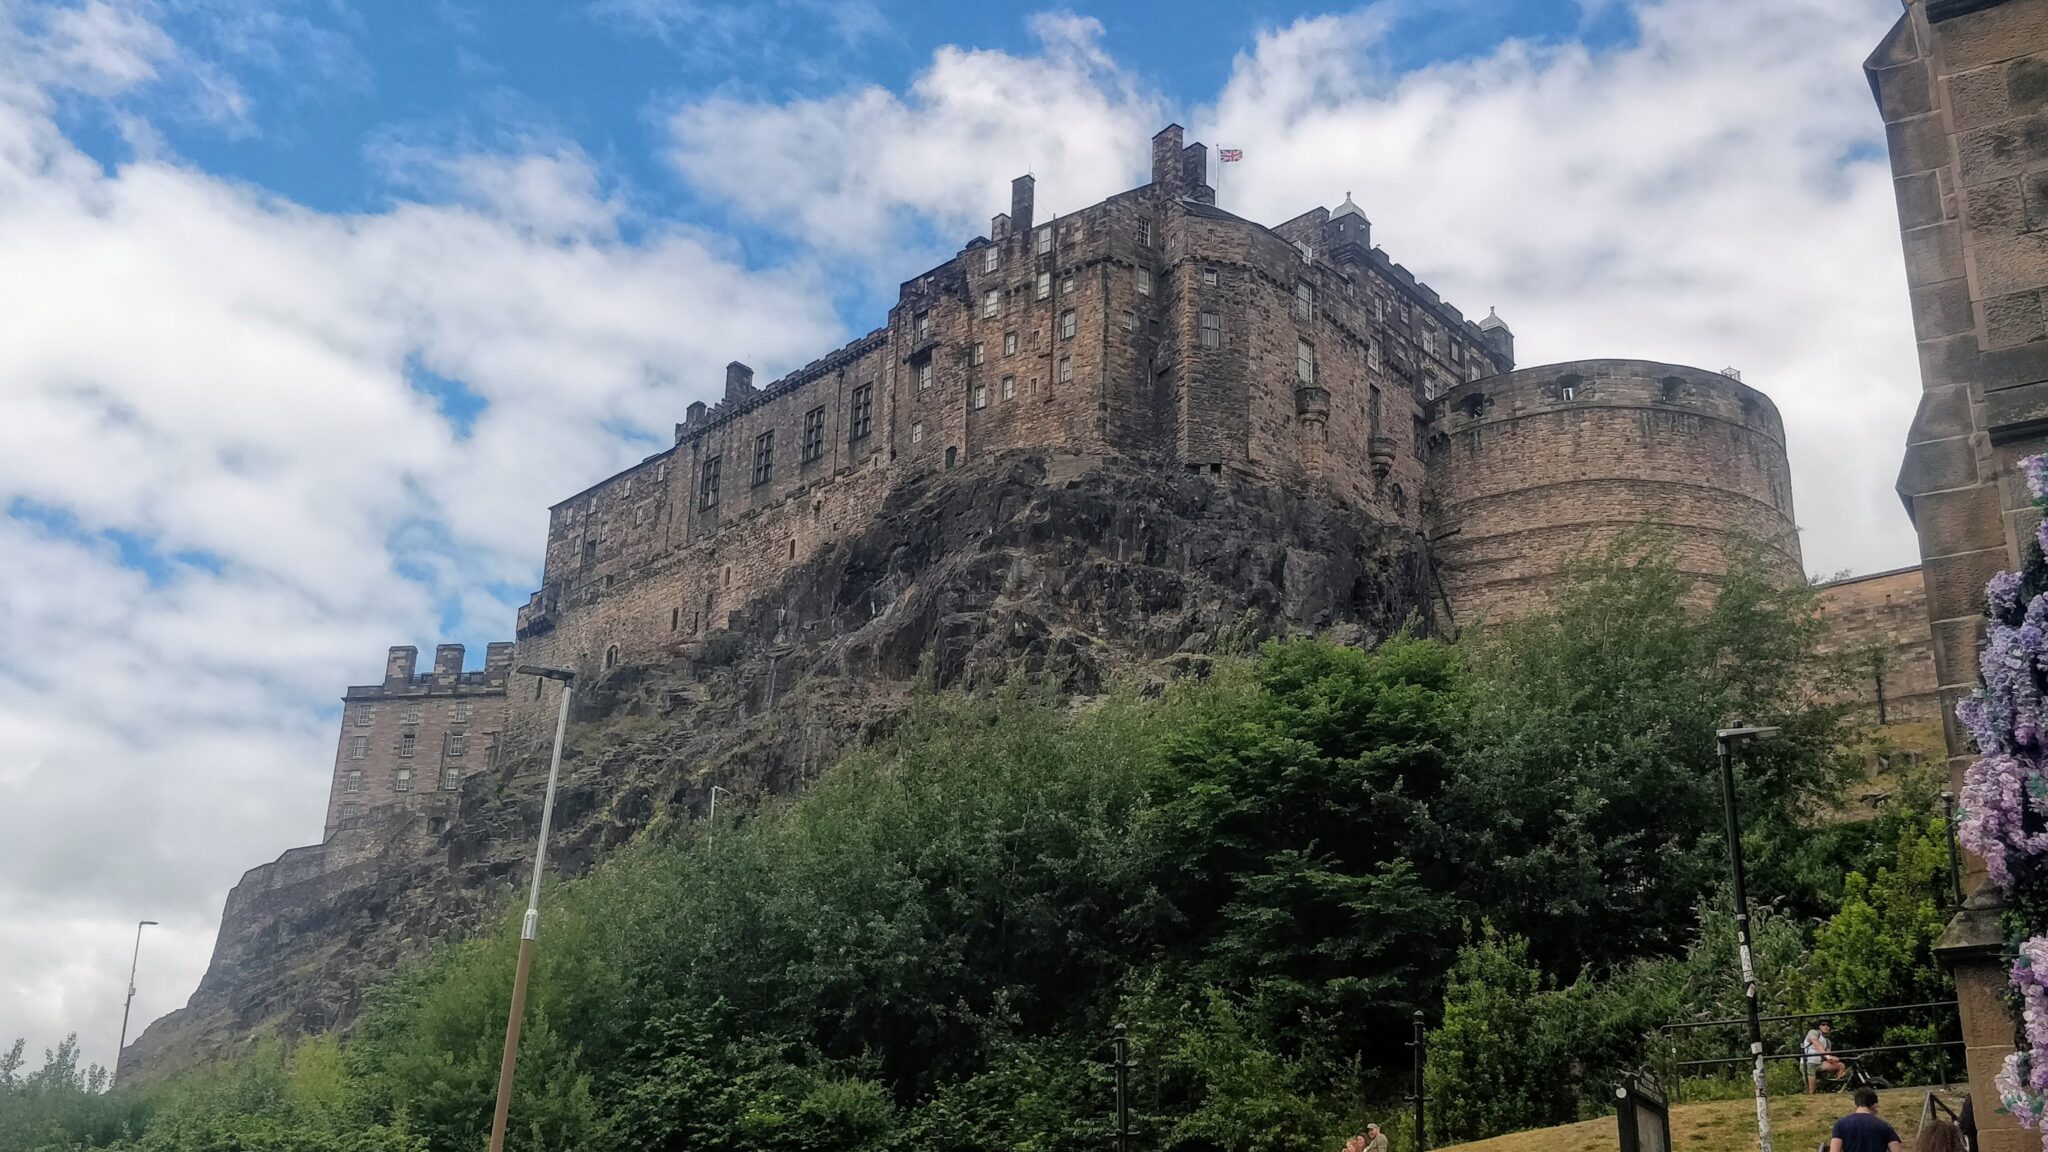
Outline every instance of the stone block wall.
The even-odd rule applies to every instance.
[[[1439,438],[1430,458],[1432,529],[1454,615],[1460,624],[1517,616],[1548,601],[1572,565],[1626,532],[1671,550],[1682,571],[1708,581],[1725,572],[1728,552],[1751,541],[1764,547],[1767,561],[1787,580],[1803,579],[1782,423],[1768,397],[1736,380],[1701,369],[1642,361],[1576,361],[1527,369],[1454,387],[1441,398],[1434,427]]]
[[[388,653],[385,679],[380,683],[347,688],[322,839],[398,808],[413,808],[436,793],[454,791],[463,777],[494,764],[507,728],[507,689],[514,657],[513,642],[490,643],[484,669],[465,672],[463,644],[438,645],[432,672],[415,673],[417,650],[410,646],[392,647]]]
[[[1825,651],[1851,655],[1860,669],[1852,697],[1862,718],[1878,723],[1940,723],[1942,711],[1927,615],[1927,602],[1922,572],[1917,566],[1830,582],[1820,588],[1820,611],[1828,626]]]

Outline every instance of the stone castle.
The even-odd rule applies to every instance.
[[[1010,209],[947,261],[903,283],[887,324],[761,388],[745,364],[729,363],[719,403],[691,403],[671,447],[551,507],[541,587],[518,612],[516,644],[493,644],[484,671],[464,673],[460,646],[440,646],[432,675],[413,674],[414,649],[393,648],[382,684],[348,689],[325,833],[394,806],[417,811],[495,760],[501,740],[529,744],[552,731],[553,686],[507,675],[515,662],[571,667],[587,682],[616,667],[670,661],[724,626],[724,618],[818,553],[873,522],[885,496],[903,480],[1005,453],[1050,453],[1314,490],[1369,519],[1415,534],[1433,558],[1434,614],[1446,626],[1511,616],[1543,603],[1569,564],[1627,530],[1671,547],[1685,572],[1710,580],[1737,539],[1761,542],[1785,579],[1802,578],[1782,421],[1770,399],[1732,374],[1644,361],[1594,360],[1515,369],[1513,333],[1496,314],[1474,322],[1371,242],[1371,223],[1350,197],[1269,228],[1216,207],[1206,148],[1170,125],[1151,140],[1151,182],[1065,216],[1038,221],[1031,175],[1013,180]],[[1893,712],[1931,713],[1914,589],[1849,581],[1829,607],[1857,620],[1848,641],[1900,651],[1908,668],[1876,671],[1871,694]]]

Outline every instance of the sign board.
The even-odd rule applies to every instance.
[[[1668,1106],[1660,1087],[1653,1075],[1641,1073],[1625,1079],[1615,1090],[1619,1136],[1619,1152],[1671,1152],[1671,1145]]]

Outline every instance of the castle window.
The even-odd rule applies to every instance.
[[[946,450],[945,459],[945,469],[950,470],[956,466],[958,450],[956,446],[948,446]]]
[[[802,450],[802,460],[807,463],[822,457],[825,431],[825,410],[823,405],[809,410],[805,416]]]
[[[922,442],[924,434],[924,425],[922,421],[918,421],[913,423],[911,430],[911,442],[914,444]]]
[[[1035,254],[1043,255],[1052,252],[1053,230],[1049,225],[1038,228],[1035,234]]]
[[[1050,272],[1042,272],[1037,275],[1035,286],[1035,299],[1043,300],[1049,298],[1051,294],[1052,276]]]
[[[619,651],[617,645],[612,645],[607,648],[605,655],[605,668],[608,669],[615,667],[618,661]]]
[[[1294,314],[1297,320],[1313,320],[1315,304],[1313,283],[1305,278],[1297,280],[1295,287]]]
[[[1344,293],[1347,299],[1355,299],[1356,293],[1356,284],[1351,278],[1347,277],[1342,280]]]
[[[404,723],[410,725],[416,725],[420,723],[421,717],[421,706],[417,703],[408,703],[404,713]]]
[[[1210,311],[1202,311],[1199,317],[1199,329],[1200,345],[1204,348],[1217,349],[1221,347],[1222,337],[1221,313]]]
[[[586,564],[595,562],[598,546],[596,539],[585,539],[582,550],[582,561]]]
[[[1381,431],[1382,407],[1381,391],[1377,385],[1371,385],[1368,389],[1368,408],[1369,430],[1372,435],[1379,435]]]
[[[723,570],[723,585],[730,588],[732,581],[732,568],[728,564]]]
[[[1136,327],[1136,317],[1134,312],[1130,310],[1124,310],[1121,314],[1121,325],[1124,331],[1129,332],[1135,331]]]
[[[666,471],[666,463],[664,462],[657,466],[655,478],[656,483],[659,484],[665,481]]]
[[[1575,399],[1576,393],[1576,386],[1572,384],[1561,384],[1558,389],[1558,398],[1562,401],[1571,401]]]
[[[464,734],[451,732],[444,735],[444,748],[445,754],[452,757],[464,755],[466,748],[466,738]]]
[[[1375,373],[1382,371],[1382,360],[1379,345],[1374,342],[1367,342],[1367,358],[1368,368]]]
[[[1141,246],[1149,246],[1151,242],[1151,222],[1149,218],[1141,217],[1137,221],[1136,233],[1137,237],[1137,243]]]
[[[539,677],[535,677],[534,680],[532,693],[532,699],[537,701],[541,699],[543,690],[544,680]]]
[[[1017,333],[1013,331],[1005,333],[1003,343],[1003,354],[1007,357],[1015,354],[1018,348]]]
[[[1219,279],[1219,273],[1217,268],[1210,266],[1204,268],[1202,272],[1202,281],[1205,286],[1217,286]]]
[[[1411,417],[1412,452],[1416,459],[1426,459],[1426,453],[1427,423],[1419,416]]]
[[[986,383],[978,382],[973,386],[972,397],[972,407],[977,410],[986,408],[988,403],[988,391]]]
[[[411,767],[401,766],[395,771],[394,786],[394,791],[403,793],[411,791],[412,775]]]
[[[624,483],[622,493],[622,497],[630,497],[632,494],[633,481],[629,477]]]
[[[1432,356],[1436,354],[1436,344],[1434,331],[1425,326],[1420,333],[1421,342],[1424,353]]]
[[[466,723],[470,720],[473,706],[472,702],[467,700],[459,700],[454,705],[453,719],[456,724]]]
[[[873,387],[871,383],[857,387],[852,394],[849,442],[857,442],[867,437],[872,431]]]
[[[1315,384],[1315,348],[1309,341],[1297,340],[1297,354],[1296,373],[1298,383],[1305,386]]]
[[[494,767],[498,764],[499,742],[499,733],[486,733],[485,762],[487,767]]]
[[[671,632],[679,630],[680,618],[680,608],[672,608],[670,627]]]
[[[1073,275],[1069,274],[1062,277],[1060,285],[1060,293],[1063,297],[1073,294],[1075,290],[1076,281]]]
[[[1060,357],[1057,368],[1057,383],[1070,383],[1073,377],[1072,357]]]
[[[353,721],[356,727],[366,727],[372,724],[372,714],[371,709],[365,706],[356,708],[353,712]]]
[[[459,768],[453,765],[446,765],[442,770],[440,784],[440,789],[451,791],[459,788],[460,780]],[[438,832],[440,828],[439,818],[435,818],[433,830]]]
[[[643,505],[642,507],[635,507],[634,520],[635,527],[644,524],[646,510]]]
[[[916,366],[916,384],[918,391],[927,391],[933,386],[933,365],[931,360],[927,359]]]
[[[796,556],[796,541],[792,538],[787,543],[787,550],[788,558],[793,560]]]
[[[985,319],[994,317],[999,313],[1001,295],[999,289],[989,289],[984,294],[981,314]]]
[[[401,735],[398,753],[400,757],[410,757],[414,755],[416,736],[412,733],[408,732]]]
[[[773,443],[774,432],[770,430],[757,435],[755,443],[753,471],[753,484],[757,486],[768,483],[772,477]]]
[[[349,756],[350,760],[362,760],[366,758],[367,748],[367,737],[358,736],[351,739]]]
[[[970,352],[970,366],[981,366],[985,360],[985,343],[976,341],[972,344]]]
[[[1135,272],[1136,290],[1140,296],[1149,296],[1152,292],[1152,274],[1150,270],[1145,268],[1137,268]]]
[[[915,337],[919,342],[928,338],[930,334],[930,318],[928,312],[919,312],[914,315],[914,327]]]
[[[722,460],[721,456],[712,456],[703,462],[700,486],[700,507],[706,509],[714,507],[718,504]]]
[[[360,792],[362,776],[361,771],[352,771],[344,774],[343,789],[346,793],[355,793]]]
[[[1076,310],[1069,309],[1061,313],[1059,320],[1059,336],[1063,339],[1072,339],[1076,332]]]
[[[357,801],[346,801],[341,805],[340,814],[340,819],[344,821],[350,821],[357,818],[360,810]]]
[[[1015,376],[1004,376],[1001,380],[1001,391],[1002,399],[1006,401],[1013,399],[1015,394]]]
[[[982,268],[983,272],[994,272],[1000,267],[1000,248],[992,243],[984,249]]]
[[[1296,241],[1295,246],[1304,265],[1313,262],[1313,253],[1308,244],[1304,241]]]

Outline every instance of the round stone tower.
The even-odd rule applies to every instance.
[[[1447,598],[1458,625],[1516,616],[1547,601],[1573,563],[1596,553],[1624,531],[1635,531],[1671,551],[1682,571],[1708,581],[1725,572],[1727,551],[1745,538],[1763,543],[1769,564],[1789,581],[1803,578],[1782,422],[1771,400],[1732,376],[1690,367],[1637,360],[1585,360],[1528,368],[1459,385],[1443,394],[1433,422],[1429,466],[1434,506],[1432,527]]]

